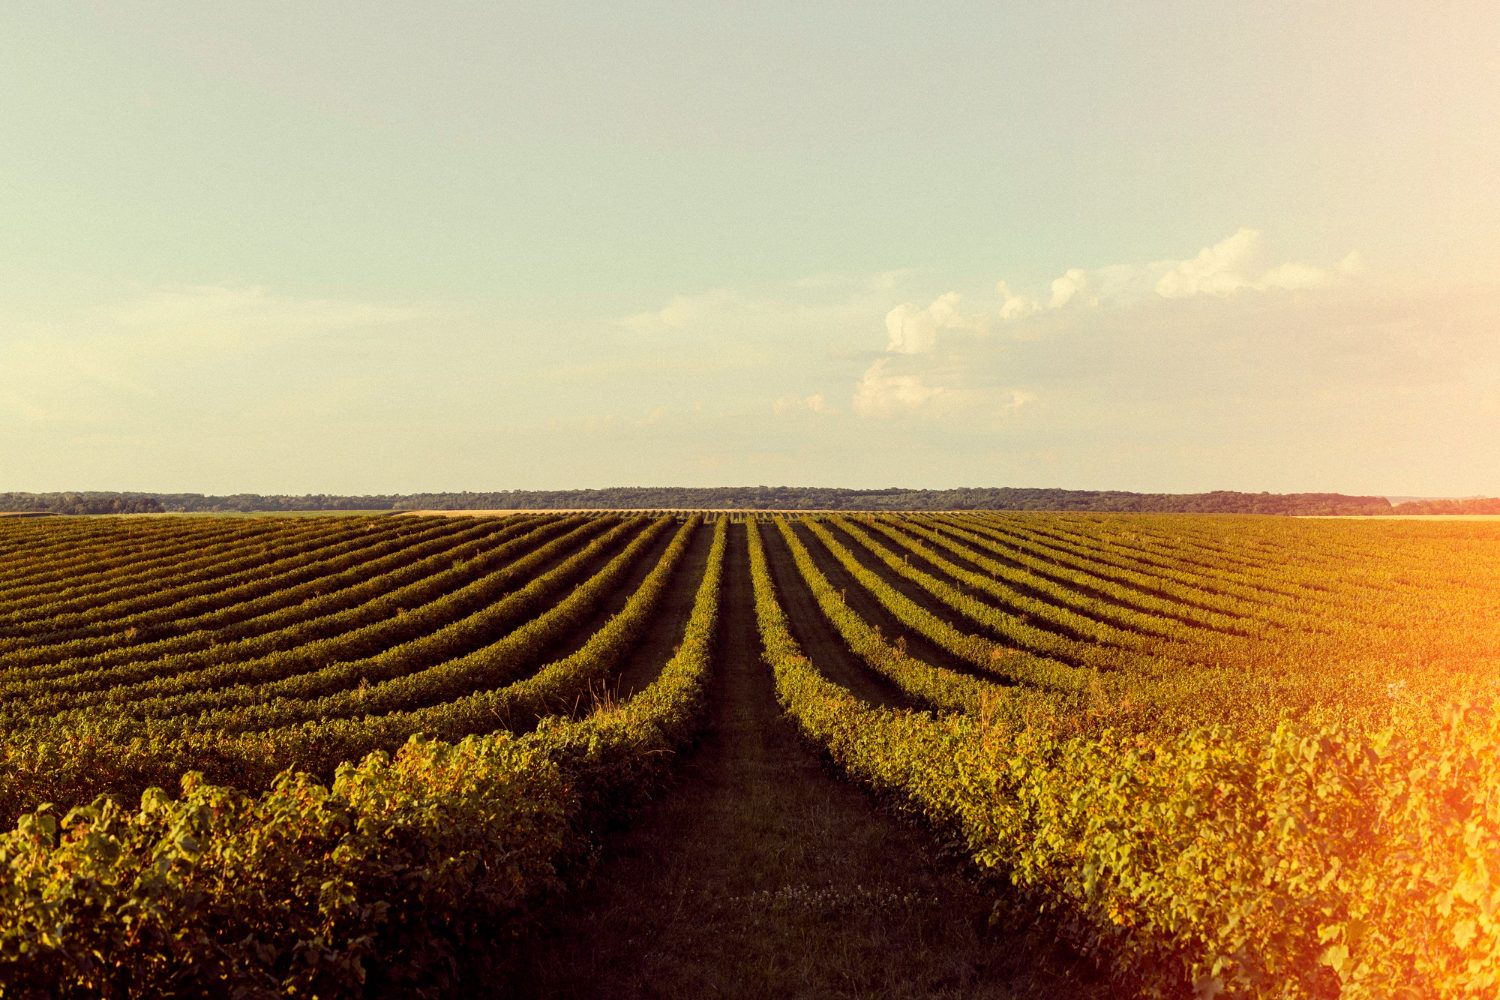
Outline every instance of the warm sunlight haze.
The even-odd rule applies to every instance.
[[[1500,995],[1500,5],[1494,0],[1114,0],[480,3],[451,0],[61,0],[0,4],[0,1000],[388,1000],[1496,1000]]]
[[[1493,79],[1500,23],[1489,3],[1379,4],[694,5],[264,5],[20,4],[0,16],[8,53],[0,65],[0,462],[9,488],[365,493],[658,484],[1001,485],[1168,491],[1223,489],[1452,496],[1500,493],[1500,90]]]

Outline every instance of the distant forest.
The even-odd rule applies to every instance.
[[[510,509],[548,509],[571,508],[632,509],[685,508],[714,509],[857,510],[1006,510],[1305,515],[1433,514],[1500,514],[1500,498],[1410,501],[1393,505],[1384,497],[1318,493],[1273,494],[1225,491],[1191,494],[1168,494],[1028,488],[970,488],[943,490],[882,489],[876,490],[760,486],[756,487],[678,488],[625,487],[581,490],[473,492],[359,496],[238,494],[222,496],[182,493],[94,492],[0,493],[0,513],[103,514],[186,512],[261,512],[317,510]]]

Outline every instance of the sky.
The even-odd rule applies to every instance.
[[[5,4],[0,21],[0,489],[370,493],[658,485],[1009,486],[1185,492],[1224,489],[1432,496],[1500,495],[1500,7],[1488,2],[1203,4],[1195,2],[569,4],[179,3]]]

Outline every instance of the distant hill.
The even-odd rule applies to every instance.
[[[463,492],[357,496],[240,494],[221,496],[196,494],[84,492],[48,493],[0,493],[0,512],[39,512],[81,514],[238,511],[363,510],[564,509],[568,508],[641,509],[682,508],[820,510],[1001,510],[1220,513],[1291,515],[1359,515],[1405,513],[1487,512],[1478,510],[1438,511],[1424,509],[1431,501],[1394,507],[1385,497],[1318,493],[1273,494],[1224,491],[1190,494],[1145,493],[1034,488],[967,488],[940,490],[890,488],[874,490],[757,486],[753,487],[623,487],[583,490]],[[1441,501],[1468,505],[1500,501]]]

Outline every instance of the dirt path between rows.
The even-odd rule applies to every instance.
[[[877,628],[888,642],[901,645],[909,656],[928,664],[978,676],[993,683],[995,675],[985,673],[962,661],[910,626],[902,622],[834,556],[823,541],[801,524],[793,527],[815,563],[833,586],[844,594],[847,605],[869,624]],[[834,537],[854,554],[857,563],[881,578],[908,597],[913,596],[894,584],[890,578],[895,576],[851,538],[833,528]],[[924,592],[921,597],[912,599],[936,617],[953,625],[952,616]],[[900,580],[908,589],[916,590],[909,581]]]
[[[630,697],[651,683],[680,646],[707,566],[714,533],[713,525],[700,523],[679,567],[675,569],[653,617],[652,628],[633,646],[613,681],[613,696],[622,699]]]
[[[775,524],[755,525],[760,532],[773,585],[788,619],[789,629],[799,647],[825,677],[848,689],[867,704],[896,708],[920,707],[917,702],[886,677],[874,671],[849,647],[821,609],[813,592],[797,567],[791,548]],[[858,601],[862,591],[856,587],[852,596]],[[845,588],[845,599],[850,600],[851,592]],[[852,605],[857,613],[862,608]]]
[[[989,905],[939,854],[929,835],[877,809],[868,794],[834,776],[799,736],[776,702],[770,672],[760,661],[743,526],[731,531],[709,715],[702,744],[679,763],[679,780],[664,796],[606,842],[594,884],[556,906],[542,930],[512,946],[480,987],[510,995],[560,997],[1067,997],[1104,995],[1077,982],[1078,971],[1023,937],[998,935],[988,929]]]

